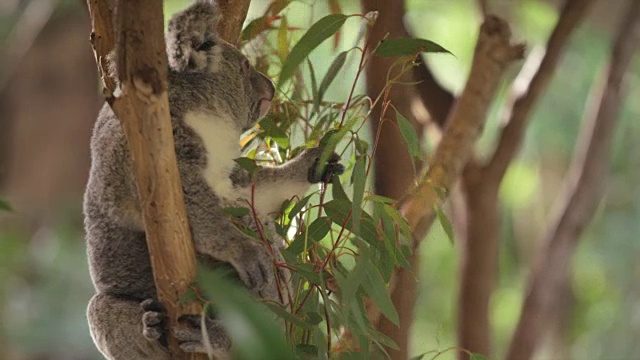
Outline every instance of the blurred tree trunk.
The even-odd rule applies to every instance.
[[[85,10],[78,6],[61,9],[55,13],[23,58],[19,60],[5,87],[0,90],[0,107],[2,111],[2,148],[3,154],[0,165],[0,192],[9,199],[16,211],[5,220],[14,229],[31,233],[42,224],[50,224],[60,220],[61,208],[75,204],[75,213],[79,215],[79,204],[85,185],[90,161],[88,147],[93,121],[100,105],[95,68],[87,35],[89,23]]]

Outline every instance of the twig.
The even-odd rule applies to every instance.
[[[557,203],[548,229],[543,238],[544,247],[541,251],[529,280],[527,293],[520,318],[506,358],[524,360],[531,358],[537,346],[542,340],[546,323],[550,322],[550,315],[558,300],[558,290],[567,274],[571,257],[574,252],[583,230],[590,222],[603,195],[607,177],[611,143],[622,99],[621,89],[624,77],[640,39],[640,1],[630,0],[630,6],[616,36],[609,64],[604,73],[603,80],[595,86],[593,95],[600,98],[595,112],[588,108],[585,114],[585,121],[577,147],[576,153],[568,174],[565,185],[567,195]]]

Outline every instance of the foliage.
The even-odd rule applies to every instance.
[[[259,162],[280,163],[293,157],[305,148],[321,145],[326,148],[319,163],[324,163],[335,150],[348,171],[302,199],[293,199],[283,206],[283,213],[276,222],[277,234],[289,244],[283,251],[284,263],[273,264],[291,273],[293,293],[280,304],[269,303],[267,307],[283,320],[287,341],[297,358],[368,358],[371,352],[384,346],[397,347],[390,339],[374,330],[365,310],[365,298],[369,298],[392,323],[399,324],[398,314],[389,296],[387,285],[394,267],[408,267],[410,228],[391,199],[371,194],[367,184],[367,177],[371,168],[372,148],[361,133],[369,117],[369,107],[377,101],[351,92],[344,102],[330,103],[324,101],[324,96],[335,79],[340,77],[344,65],[350,57],[361,57],[354,83],[366,65],[365,51],[378,45],[361,43],[349,50],[338,53],[324,75],[319,78],[308,55],[325,40],[334,37],[349,18],[361,18],[362,26],[370,25],[370,18],[362,15],[329,14],[311,25],[289,51],[290,37],[288,15],[277,14],[285,7],[268,8],[266,14],[250,23],[243,33],[242,39],[267,42],[258,54],[258,67],[267,73],[272,66],[280,69],[278,80],[279,95],[272,110],[243,141],[246,157],[236,161],[251,172]],[[259,305],[248,302],[243,294],[215,276],[208,276],[200,285],[205,291],[216,295],[212,304],[233,315],[233,321],[228,322],[230,328],[236,327],[238,321],[255,333],[255,338],[264,340],[251,345],[256,347],[239,358],[249,358],[251,353],[272,354],[263,345],[272,343],[279,359],[292,356],[281,351],[281,340],[275,338],[269,319],[253,319],[233,313],[263,314]],[[437,45],[419,39],[417,47],[410,38],[401,43],[391,42],[382,49],[385,56],[414,56],[419,51],[447,51]],[[226,213],[232,217],[251,215],[256,231],[243,230],[266,244],[271,239],[248,204],[248,208],[227,208]],[[406,119],[398,125],[415,158],[421,157],[415,131]],[[411,68],[411,57],[399,61],[405,72]],[[244,335],[230,331],[237,341],[246,344]],[[349,341],[341,335],[345,329],[350,333]],[[278,23],[265,21],[277,17]],[[304,82],[305,71],[311,81]]]

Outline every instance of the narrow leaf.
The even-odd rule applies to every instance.
[[[289,212],[287,217],[291,220],[300,213],[300,212],[303,208],[308,202],[313,194],[307,196],[303,198],[295,204]]]
[[[366,277],[363,284],[363,289],[368,295],[378,306],[381,312],[395,325],[399,325],[399,316],[394,306],[386,287],[383,279],[378,269],[371,262],[367,262],[366,265],[367,266]]]
[[[317,97],[315,101],[316,105],[320,104],[328,88],[334,80],[341,69],[345,63],[348,52],[344,51],[339,54],[335,58],[326,73],[320,84]]]
[[[454,244],[455,236],[454,237],[453,227],[448,218],[444,213],[440,207],[436,205],[434,208],[437,218],[446,234],[449,240],[452,245]]]
[[[403,115],[396,111],[396,117],[398,126],[404,141],[407,143],[408,147],[409,154],[415,158],[419,160],[422,156],[420,149],[418,138],[415,129],[408,120]]]
[[[300,253],[305,249],[305,244],[307,248],[312,244],[320,241],[329,233],[331,225],[331,220],[326,217],[321,217],[312,222],[305,230],[302,234],[297,235],[292,243],[288,246],[288,251],[296,255]]]
[[[420,52],[435,53],[447,53],[452,54],[451,52],[434,42],[429,40],[417,38],[402,38],[400,39],[391,39],[383,40],[378,47],[375,52],[376,55],[385,57],[402,56],[413,56]]]
[[[352,217],[354,226],[354,232],[359,233],[360,220],[362,208],[362,201],[364,194],[366,179],[366,162],[367,158],[364,156],[362,156],[357,159],[352,173],[353,187],[352,213]]]
[[[278,82],[278,87],[281,87],[283,83],[293,75],[298,66],[309,54],[313,50],[324,41],[341,28],[348,16],[341,14],[331,14],[324,17],[311,26],[296,45],[292,49],[283,65]]]

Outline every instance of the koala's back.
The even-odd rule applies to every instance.
[[[84,201],[85,224],[88,256],[92,278],[98,291],[128,296],[141,299],[155,297],[155,290],[144,230],[144,225],[128,145],[119,120],[106,103],[101,110],[95,125],[91,143],[92,165]],[[201,213],[209,213],[203,217],[215,222],[221,215],[220,202],[202,177],[202,170],[208,162],[201,138],[183,120],[187,110],[198,109],[204,111],[211,111],[221,106],[215,98],[210,79],[169,72],[170,111],[178,165],[184,191],[197,194]]]

